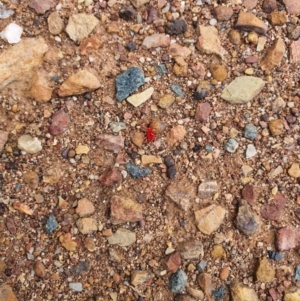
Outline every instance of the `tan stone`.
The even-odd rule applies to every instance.
[[[75,252],[77,248],[77,244],[74,240],[73,241],[70,233],[68,233],[61,235],[59,238],[59,240],[62,246],[67,250],[71,252]]]
[[[139,147],[143,147],[142,146],[145,140],[145,133],[136,131],[131,134],[131,139],[134,144]]]
[[[232,29],[231,29],[228,34],[228,37],[230,41],[233,45],[237,45],[241,44],[241,35],[239,31]]]
[[[227,79],[227,72],[226,68],[222,65],[216,64],[211,64],[210,67],[210,71],[214,79],[216,79],[218,81],[222,82]]]
[[[254,289],[252,288],[246,287],[248,286],[241,284],[243,283],[232,282],[230,289],[231,291],[232,301],[255,301],[259,301],[258,297]]]
[[[90,252],[94,252],[96,250],[96,246],[94,241],[93,238],[89,237],[87,237],[84,242],[84,245],[86,249]]]
[[[300,169],[299,164],[295,163],[293,163],[290,168],[289,167],[288,173],[291,177],[296,178],[300,177]]]
[[[260,68],[261,66],[262,70],[268,70],[272,69],[280,64],[281,61],[286,50],[285,44],[281,38],[279,38],[275,40],[272,45],[267,51],[264,57],[260,63]]]
[[[272,25],[275,26],[277,25],[280,26],[284,25],[287,21],[287,17],[285,12],[283,11],[273,11],[269,16],[269,20]]]
[[[142,164],[150,164],[152,163],[159,164],[163,163],[162,158],[160,156],[148,155],[142,155],[141,160],[142,160]]]
[[[18,301],[18,300],[15,294],[12,289],[9,285],[3,283],[3,284],[0,285],[0,300],[7,301]]]
[[[223,267],[220,271],[219,275],[220,279],[224,281],[229,277],[230,271],[229,267],[227,266],[225,267]]]
[[[270,131],[273,136],[281,135],[282,134],[284,129],[283,122],[281,119],[276,119],[269,121],[269,122],[268,126]]]
[[[134,270],[131,273],[131,284],[135,286],[137,286],[142,284],[146,282],[152,278],[152,276],[148,271]]]
[[[204,234],[209,235],[218,229],[222,223],[225,216],[225,209],[218,205],[212,204],[207,207],[203,208],[194,212],[196,225],[200,231]]]
[[[201,242],[197,240],[187,240],[189,241],[185,241],[180,244],[177,249],[180,253],[183,259],[188,260],[201,260],[204,254],[203,246]]]
[[[39,178],[37,173],[33,171],[28,171],[23,174],[23,180],[30,188],[35,189],[38,187],[39,183]]]
[[[37,261],[35,265],[35,274],[40,277],[43,278],[46,276],[46,269],[44,265],[41,261]]]
[[[44,57],[44,61],[49,63],[52,64],[57,63],[57,61],[61,60],[64,56],[62,52],[58,49],[51,49],[45,53]]]
[[[66,96],[77,95],[92,91],[100,87],[101,83],[97,76],[95,75],[91,72],[87,70],[81,70],[68,77],[66,81],[61,85],[58,91],[59,96],[63,97]]]
[[[56,35],[60,34],[63,31],[64,27],[64,22],[62,18],[60,16],[59,12],[55,11],[57,12],[52,12],[49,16],[47,20],[48,24],[48,28],[51,34]]]
[[[129,198],[123,196],[113,195],[111,199],[111,216],[113,224],[118,224],[128,222],[134,222],[139,221],[143,219],[142,208],[142,206],[133,200]]]
[[[220,39],[219,38],[217,29],[213,26],[209,26],[199,25],[197,29],[197,33],[199,34],[199,37],[196,45],[197,49],[207,54],[215,54],[222,58],[226,52],[224,48],[221,45]]]
[[[247,31],[254,31],[262,35],[266,35],[268,28],[268,27],[263,21],[258,18],[253,14],[249,12],[240,11],[237,22],[235,26],[235,28],[240,30]]]
[[[260,260],[258,268],[256,272],[256,277],[257,281],[263,282],[263,283],[267,282],[271,282],[274,280],[275,276],[275,270],[268,261],[267,258],[262,258]]]
[[[227,257],[227,256],[226,252],[222,246],[223,245],[214,245],[210,254],[211,254],[211,256],[214,260],[219,259],[226,259]]]
[[[107,32],[110,33],[119,33],[120,29],[119,23],[118,25],[116,22],[110,22],[107,27]]]
[[[96,36],[92,36],[94,37],[89,37],[84,39],[80,44],[79,50],[81,55],[86,55],[93,52],[94,51],[98,50],[103,47],[103,41],[102,41]]]
[[[300,289],[297,287],[292,287],[285,291],[285,295],[283,300],[286,301],[299,301],[300,299]]]
[[[163,109],[166,109],[170,107],[175,101],[175,96],[174,98],[173,94],[167,94],[163,95],[160,99],[158,103],[158,106]]]
[[[51,99],[52,95],[52,90],[50,81],[46,72],[46,71],[42,70],[38,70],[33,76],[32,78],[31,85],[30,89],[28,93],[28,96],[34,99],[35,101],[40,102],[47,102]]]
[[[149,0],[130,0],[131,4],[136,8],[139,8],[145,4],[151,1]]]
[[[76,154],[80,155],[83,154],[87,154],[89,151],[90,150],[88,146],[86,145],[78,144],[75,150]]]
[[[33,215],[33,210],[29,208],[29,206],[25,204],[18,201],[14,201],[13,206],[13,208],[17,210],[22,213],[29,215]]]
[[[187,47],[182,46],[177,43],[173,43],[169,48],[168,53],[173,57],[180,56],[184,58],[186,58],[191,54],[191,50]]]
[[[0,151],[1,153],[8,139],[8,135],[9,133],[5,131],[0,130]]]
[[[186,134],[186,130],[185,130],[184,126],[180,125],[178,125],[174,127],[167,133],[167,137],[166,138],[168,146],[172,146],[178,142],[181,142],[184,138]]]
[[[211,299],[212,283],[211,275],[207,273],[199,273],[197,277],[197,281],[200,287],[204,292],[209,299],[209,300]]]
[[[93,214],[95,210],[95,208],[92,202],[84,198],[78,201],[78,204],[76,209],[76,213],[81,217],[84,217]]]
[[[225,6],[221,5],[215,7],[213,13],[217,20],[220,21],[226,21],[230,20],[233,14],[233,9],[230,7]]]
[[[80,233],[85,234],[90,234],[98,230],[97,220],[96,222],[96,220],[92,218],[87,217],[85,218],[81,218],[77,220],[76,224],[80,232]]]
[[[258,38],[259,38],[257,33],[255,31],[251,31],[247,36],[248,41],[253,44],[257,45],[258,43]]]
[[[127,98],[127,102],[128,102],[134,106],[134,107],[138,107],[147,101],[152,95],[154,91],[154,88],[152,87],[150,87],[140,93],[135,94],[130,96]]]
[[[145,37],[143,43],[142,42],[142,47],[148,49],[158,47],[168,47],[170,44],[170,37],[164,34],[153,34],[153,35]]]

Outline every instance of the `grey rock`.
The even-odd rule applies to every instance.
[[[177,20],[172,20],[166,27],[166,33],[170,35],[179,35],[185,33],[187,30],[187,24],[185,20],[183,19],[175,19]]]
[[[144,84],[145,80],[144,75],[141,69],[137,67],[132,67],[120,74],[116,77],[116,84],[117,94],[116,96],[118,101],[121,101],[126,98],[133,92],[137,90],[140,86]]]
[[[132,7],[124,6],[120,9],[119,13],[119,17],[127,21],[132,21],[130,20],[134,21],[135,16],[136,18],[137,13],[135,9]]]
[[[213,290],[212,291],[211,293],[213,297],[217,300],[220,300],[224,298],[226,293],[226,289],[225,286],[223,286],[223,285]]]
[[[171,85],[170,87],[171,91],[178,95],[180,98],[184,98],[184,96],[185,96],[183,91],[182,90],[180,86],[176,85]]]
[[[194,260],[202,258],[204,254],[202,242],[195,240],[191,240],[182,243],[178,246],[177,251],[179,252],[183,259],[188,260]]]
[[[236,227],[243,233],[248,236],[250,236],[256,233],[259,229],[259,222],[258,218],[253,212],[250,207],[246,202],[247,201],[241,201],[239,207],[237,216],[235,222]]]
[[[297,265],[295,271],[295,280],[299,281],[300,279],[300,265]]]
[[[246,103],[250,101],[261,92],[265,84],[265,82],[261,79],[257,77],[249,76],[241,76],[236,78],[224,89],[222,95],[221,93],[221,98],[232,104],[241,104]]]
[[[197,264],[197,269],[199,272],[203,272],[207,265],[206,261],[202,261],[204,260],[200,261],[201,262]]]
[[[269,250],[268,253],[269,258],[270,258],[276,261],[281,261],[284,257],[284,253],[280,252],[274,251]],[[300,281],[300,278],[299,279]]]
[[[224,149],[229,152],[232,153],[234,153],[238,147],[239,146],[237,141],[235,139],[231,138],[224,144]]]
[[[254,140],[257,136],[258,135],[257,128],[252,124],[248,124],[245,126],[244,133],[244,137],[250,140]]]
[[[136,235],[135,233],[123,228],[119,228],[114,234],[108,237],[107,238],[109,244],[114,245],[116,244],[122,247],[125,247],[133,244],[136,240]]]
[[[78,282],[75,283],[71,282],[70,284],[69,282],[69,287],[70,289],[75,291],[77,292],[81,292],[83,289],[82,283]]]
[[[84,272],[88,271],[88,270],[90,266],[90,262],[87,260],[80,262],[77,264],[71,267],[70,272],[74,275],[79,275]]]
[[[179,293],[183,291],[186,285],[187,281],[187,276],[184,271],[180,270],[178,270],[178,271],[170,276],[169,281],[169,289],[174,293]]]
[[[138,166],[131,162],[128,162],[126,165],[126,169],[129,174],[134,178],[139,178],[144,177],[152,173],[152,171],[150,169],[146,168],[142,168]]]
[[[51,216],[50,214],[46,223],[45,230],[45,231],[47,234],[51,234],[57,229],[58,225],[58,223],[54,215],[52,213]]]

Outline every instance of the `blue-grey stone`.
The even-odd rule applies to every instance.
[[[81,292],[83,289],[82,283],[78,282],[76,283],[69,283],[69,285],[70,289],[71,289],[77,292]]]
[[[297,265],[295,271],[295,280],[300,280],[300,265]]]
[[[165,64],[159,64],[157,67],[157,71],[160,76],[161,76],[168,73],[167,69]]]
[[[180,270],[178,270],[178,271],[170,276],[169,281],[169,289],[174,293],[179,293],[183,291],[186,285],[187,281],[187,276],[184,271]]]
[[[116,77],[116,87],[117,93],[116,97],[118,101],[121,101],[126,98],[133,92],[137,90],[140,86],[144,84],[145,80],[144,75],[141,69],[137,67],[132,67],[123,72]]]
[[[277,261],[281,261],[284,257],[284,253],[279,252],[275,251],[268,251],[269,258],[270,258]]]
[[[212,291],[212,295],[216,300],[220,300],[224,298],[226,293],[226,288],[223,286],[221,286],[213,290]]]
[[[224,144],[224,149],[229,152],[232,153],[234,153],[238,147],[238,143],[235,139],[231,138]]]
[[[207,265],[206,261],[202,261],[204,260],[200,261],[200,263],[198,263],[196,267],[198,271],[203,272],[205,268]]]
[[[179,96],[179,97],[184,98],[184,94],[180,86],[176,85],[171,85],[170,87],[171,91],[172,91]]]
[[[79,263],[71,267],[70,272],[74,275],[79,275],[84,272],[85,272],[89,269],[90,265],[90,263],[87,259],[86,261],[79,262]]]
[[[144,177],[152,173],[152,171],[150,169],[146,168],[142,168],[138,166],[131,162],[128,162],[126,165],[126,169],[129,174],[134,178],[139,178]]]
[[[205,149],[208,153],[211,153],[213,150],[213,146],[211,145],[207,145],[206,144]]]
[[[248,124],[245,126],[244,133],[244,137],[250,140],[254,140],[257,136],[258,135],[257,128],[252,124]]]
[[[57,229],[58,225],[58,223],[54,215],[53,214],[49,215],[49,216],[45,226],[45,231],[47,234],[51,234]]]

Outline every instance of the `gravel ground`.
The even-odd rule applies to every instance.
[[[112,300],[167,300],[300,301],[300,219],[299,112],[300,0],[204,0],[190,1],[108,0],[1,0],[0,5],[0,186],[0,300],[85,300],[89,301]]]

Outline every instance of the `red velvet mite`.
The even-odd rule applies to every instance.
[[[148,142],[152,142],[155,141],[155,134],[153,128],[150,127],[146,129],[146,138]]]

